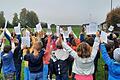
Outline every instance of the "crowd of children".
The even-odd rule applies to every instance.
[[[29,36],[30,38],[30,47],[27,47],[27,45],[22,44],[21,39],[22,36],[24,36],[24,33],[20,35],[13,32],[10,37],[7,33],[5,28],[2,34],[0,34],[4,36],[1,39],[1,49],[0,53],[1,57],[0,64],[1,70],[2,68],[1,74],[3,74],[3,79],[6,80],[22,80],[21,77],[21,70],[23,65],[24,67],[24,80],[54,80],[52,79],[61,80],[69,80],[70,77],[73,80],[97,80],[95,76],[95,73],[97,73],[98,59],[100,56],[100,52],[102,55],[102,57],[106,65],[108,73],[108,80],[120,80],[120,42],[119,35],[116,35],[112,33],[108,36],[108,43],[106,44],[104,43],[99,31],[95,33],[97,34],[95,35],[87,35],[85,36],[81,31],[79,40],[76,36],[75,38],[72,32],[68,35],[70,36],[64,40],[65,39],[62,33],[58,37],[56,34],[48,35],[42,31],[37,33],[33,33],[31,32]],[[9,45],[5,45],[6,41],[6,38],[9,42]]]

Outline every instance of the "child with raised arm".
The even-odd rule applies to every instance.
[[[15,45],[13,41],[13,39],[11,39],[11,45],[13,46],[7,45],[4,46],[5,42],[4,38],[3,41],[1,49],[2,53],[1,53],[2,67],[3,72],[5,80],[14,80],[15,76],[15,67],[13,58],[14,48],[15,50]]]
[[[99,48],[99,42],[100,44],[98,37],[99,36],[98,33],[94,43],[92,50],[91,49],[89,45],[85,42],[81,42],[80,45],[79,44],[76,51],[78,52],[76,52],[71,48],[64,42],[62,42],[62,45],[65,50],[71,55],[74,57],[73,69],[73,73],[75,73],[75,79],[78,80],[93,80],[94,66],[94,60],[96,56],[97,52]]]
[[[11,34],[12,38],[13,37],[15,45],[14,56],[13,54],[15,68],[16,70],[16,80],[20,80],[21,78],[21,70],[22,58],[21,45],[21,38],[20,34],[15,34],[13,31]],[[6,30],[4,33],[5,36],[9,41],[11,45],[10,39],[10,37],[6,32]]]
[[[51,62],[49,66],[50,66],[50,73],[53,74],[54,73],[56,77],[56,80],[68,80],[69,79],[68,76],[69,65],[73,60],[73,58],[68,54],[67,53],[63,48],[61,44],[61,41],[60,43],[58,39],[56,42],[57,51],[56,49],[55,51],[51,53]],[[52,76],[51,79],[49,80],[52,80]]]
[[[28,65],[30,72],[30,80],[43,80],[43,57],[45,53],[48,53],[42,49],[43,44],[41,43],[43,42],[37,41],[34,43],[33,52],[32,53],[28,53],[24,56],[24,60],[28,61]],[[48,62],[46,58],[45,59],[46,64]],[[51,47],[49,45],[47,49]],[[48,39],[52,39],[50,37]],[[47,40],[49,41],[51,40]]]
[[[116,48],[113,52],[113,58],[115,59],[111,59],[110,56],[109,56],[104,43],[103,42],[101,38],[101,40],[100,48],[102,55],[102,57],[107,65],[108,65],[108,72],[109,76],[108,74],[108,80],[120,80],[120,48]],[[120,45],[120,44],[119,43],[119,45]]]

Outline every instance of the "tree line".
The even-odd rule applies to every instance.
[[[19,15],[16,13],[15,12],[12,20],[12,22],[11,24],[8,20],[7,23],[8,23],[7,27],[9,28],[13,28],[13,27],[18,25],[18,23],[20,23],[22,27],[31,27],[31,28],[35,27],[35,25],[39,23],[39,19],[37,14],[33,11],[30,11],[25,8],[21,9],[21,11]],[[0,11],[0,28],[3,28],[6,20],[4,15],[4,11]],[[18,16],[19,16],[19,17],[18,18]]]

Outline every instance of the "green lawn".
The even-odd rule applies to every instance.
[[[101,57],[100,58],[98,62],[98,70],[96,74],[97,80],[105,80],[104,77],[105,77],[104,74],[104,63]],[[74,33],[79,37],[80,29],[80,27],[77,27],[77,26],[73,28]],[[23,69],[24,65],[22,65],[22,73],[21,72],[22,76],[21,80],[24,80],[24,74],[23,73],[24,73]],[[0,80],[2,80],[2,73],[0,76]],[[52,31],[55,32],[55,28],[52,28]],[[9,29],[11,31],[14,29]],[[9,42],[5,43],[8,44],[8,43]],[[23,62],[23,64],[24,64],[24,63]]]

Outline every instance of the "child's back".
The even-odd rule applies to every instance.
[[[1,55],[2,63],[3,69],[3,73],[6,74],[13,72],[15,72],[15,68],[13,58],[13,54],[10,50],[9,53],[6,53],[2,52]]]

